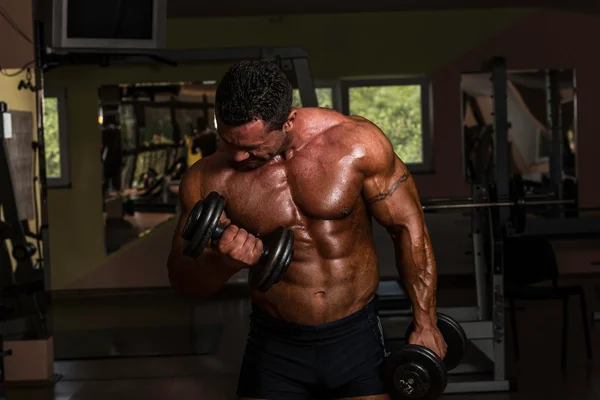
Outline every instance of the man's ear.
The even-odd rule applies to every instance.
[[[285,132],[289,132],[293,127],[297,114],[297,110],[293,109],[288,116],[288,117],[285,123],[284,124],[283,129]]]

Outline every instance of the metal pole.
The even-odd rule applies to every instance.
[[[36,100],[37,140],[39,148],[38,157],[40,192],[40,202],[41,226],[35,229],[40,229],[42,237],[42,248],[37,250],[42,253],[42,260],[41,267],[43,270],[44,297],[40,300],[41,305],[36,302],[35,306],[41,309],[39,317],[39,330],[38,334],[42,339],[51,336],[52,326],[52,317],[51,308],[47,301],[51,288],[51,265],[48,214],[47,180],[44,133],[43,74],[43,69],[45,65],[45,61],[44,54],[45,48],[43,36],[43,25],[36,14],[37,10],[34,9],[33,13],[34,23],[34,39],[35,61]],[[34,293],[34,303],[36,294]]]
[[[311,74],[308,58],[293,58],[293,66],[297,79],[298,87],[302,105],[304,107],[319,107],[314,84]]]
[[[488,277],[488,270],[485,255],[485,251],[484,240],[485,236],[484,231],[484,222],[485,218],[483,209],[474,208],[472,211],[472,232],[473,250],[476,290],[478,309],[478,317],[480,321],[490,320],[490,306],[488,284],[487,275]],[[484,187],[480,185],[473,185],[472,190],[474,201],[480,201],[484,194]]]
[[[495,151],[495,181],[498,198],[505,198],[509,196],[510,166],[510,156],[508,136],[509,128],[507,105],[507,76],[505,59],[501,57],[495,57],[493,61],[492,79],[493,89],[494,125],[495,141],[494,145]],[[509,216],[506,214],[500,215],[501,219],[505,219]]]
[[[509,172],[510,171],[508,133],[509,127],[507,105],[507,81],[506,60],[501,57],[495,57],[492,61],[492,78],[493,88],[495,148],[495,169],[494,169],[496,188],[498,198],[509,197]],[[505,345],[504,292],[503,261],[503,241],[504,233],[509,222],[509,210],[501,207],[498,211],[498,220],[499,226],[492,230],[493,267],[492,292],[492,317],[494,340],[494,380],[505,380]]]
[[[460,196],[456,197],[441,197],[421,198],[421,204],[440,203],[447,203],[472,202],[475,197],[469,196]],[[525,196],[525,200],[528,201],[532,199],[554,199],[555,197],[553,193],[533,193]],[[479,201],[484,201],[488,198],[485,196],[478,196]],[[505,200],[504,198],[500,200]]]
[[[546,70],[546,85],[547,117],[548,131],[550,135],[550,151],[549,164],[551,185],[550,190],[554,192],[560,200],[563,196],[562,184],[563,144],[561,104],[561,97],[557,70]],[[553,209],[555,216],[559,215],[560,211],[557,207]]]
[[[457,209],[487,208],[492,207],[509,207],[517,205],[517,200],[513,201],[495,202],[472,203],[458,204],[447,204],[425,205],[422,206],[425,211],[430,210]],[[539,200],[535,201],[524,202],[525,206],[546,205],[556,205],[571,204],[575,203],[575,200]]]

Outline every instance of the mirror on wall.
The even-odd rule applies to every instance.
[[[507,110],[509,125],[509,137],[511,174],[522,174],[530,192],[548,193],[553,194],[560,187],[564,197],[576,196],[572,189],[577,180],[576,172],[577,136],[575,86],[575,71],[571,69],[542,69],[523,71],[508,71],[507,90]],[[466,180],[472,183],[486,183],[493,179],[494,137],[494,102],[493,84],[490,73],[471,73],[461,75],[461,87],[463,102],[463,130]],[[555,143],[552,139],[554,130],[559,136],[559,142]]]
[[[218,141],[214,115],[214,100],[216,88],[214,83],[143,83],[123,85],[107,85],[99,88],[99,128],[102,139],[101,157],[103,168],[102,194],[104,203],[105,243],[107,254],[116,251],[126,244],[146,234],[163,223],[175,217],[179,205],[178,194],[179,183],[183,174],[196,161],[213,153],[216,149]]]

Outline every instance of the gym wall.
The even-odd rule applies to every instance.
[[[20,68],[29,62],[33,60],[33,45],[29,43],[7,23],[4,20],[0,25],[0,55],[0,68],[5,69],[11,69]],[[32,4],[32,0],[0,0],[0,4],[15,23],[29,38],[33,38]],[[4,96],[3,101],[7,101],[8,98]]]
[[[225,18],[194,20],[180,19],[170,21],[168,28],[168,48],[185,48],[272,45],[299,45],[310,51],[313,76],[320,79],[346,77],[391,76],[423,74],[433,76],[434,158],[436,173],[416,177],[422,196],[444,196],[467,195],[469,189],[463,180],[461,112],[459,80],[460,73],[482,69],[481,65],[491,55],[508,55],[510,68],[522,58],[534,68],[562,65],[572,59],[573,41],[581,41],[582,30],[595,32],[597,19],[575,14],[518,9],[514,10],[484,10],[431,12],[375,13],[340,15],[309,15],[287,16],[273,22],[268,18]],[[49,206],[52,264],[52,286],[55,290],[98,287],[156,286],[162,275],[167,286],[166,257],[153,257],[154,263],[132,262],[126,254],[104,255],[102,209],[100,194],[101,168],[98,152],[100,145],[97,122],[97,87],[101,84],[147,81],[192,80],[218,78],[225,68],[203,66],[174,68],[157,65],[145,68],[123,68],[69,67],[57,69],[46,75],[47,87],[67,88],[70,150],[72,170],[72,188],[49,191]],[[120,251],[125,252],[151,248],[143,243],[160,237],[167,252],[170,241],[171,223]],[[386,262],[382,275],[395,274],[393,262],[389,262],[391,250],[386,248],[382,257]],[[553,31],[556,26],[569,26],[561,30],[564,46],[557,49]],[[440,238],[438,249],[452,250],[454,237],[450,234],[447,240]],[[447,259],[445,250],[438,258],[452,270],[453,261]],[[544,63],[546,53],[552,54],[559,64]],[[439,231],[449,232],[455,221],[451,219]],[[589,75],[587,85],[597,86],[600,82]],[[522,46],[521,50],[507,49],[511,46]],[[579,163],[586,163],[580,152]],[[120,278],[134,275],[136,279]],[[580,121],[580,136],[584,133]]]

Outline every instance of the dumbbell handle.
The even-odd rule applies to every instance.
[[[221,238],[226,227],[227,226],[221,225],[217,225],[212,235],[211,239],[215,240],[219,240]]]
[[[212,240],[218,240],[222,237],[223,233],[227,226],[219,224],[215,228],[213,233],[211,237]],[[264,244],[262,253],[260,258],[258,262],[260,264],[266,262],[268,254],[268,247]]]

